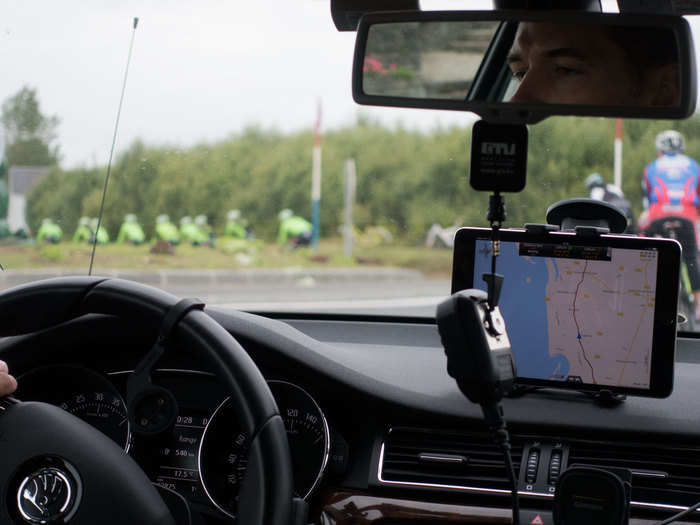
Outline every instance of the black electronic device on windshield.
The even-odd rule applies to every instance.
[[[680,246],[675,240],[614,235],[583,236],[570,232],[507,230],[500,230],[499,273],[503,274],[508,285],[501,292],[499,307],[508,324],[508,331],[518,374],[516,384],[537,386],[662,398],[670,395],[673,385],[680,261]],[[463,228],[456,233],[453,265],[452,292],[474,288],[486,288],[480,276],[490,268],[492,253],[491,230],[486,228]]]
[[[526,182],[526,175],[528,140],[528,130],[526,126],[521,124],[495,124],[480,119],[472,125],[471,136],[470,184],[476,191],[507,192],[518,192],[524,189]]]

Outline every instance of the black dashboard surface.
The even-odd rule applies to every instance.
[[[331,320],[289,319],[283,324],[276,320],[266,319],[253,328],[250,314],[237,313],[228,317],[216,317],[231,331],[245,337],[273,338],[277,349],[287,358],[291,359],[335,380],[390,403],[437,417],[455,418],[455,422],[466,420],[481,422],[481,409],[467,403],[454,382],[446,373],[444,355],[435,325]],[[635,432],[669,434],[676,438],[697,438],[700,428],[700,366],[693,354],[700,354],[700,340],[679,337],[677,354],[681,360],[676,367],[674,391],[668,399],[629,397],[624,403],[604,409],[576,393],[546,391],[516,399],[505,399],[504,408],[509,424],[538,427],[557,427],[561,429]]]
[[[364,321],[323,320],[292,318],[281,320],[240,312],[210,310],[210,314],[240,341],[263,371],[274,374],[282,371],[286,377],[331,387],[336,392],[360,395],[396,407],[394,418],[431,417],[453,419],[455,424],[481,421],[480,409],[467,403],[452,380],[445,372],[445,359],[435,324]],[[678,338],[678,357],[673,394],[667,399],[628,398],[625,402],[611,408],[601,408],[578,394],[545,391],[515,399],[506,399],[504,408],[510,424],[540,427],[581,428],[604,431],[648,432],[652,429],[660,434],[669,434],[677,438],[694,438],[700,434],[700,358],[700,339]],[[35,355],[36,347],[55,346],[59,340],[65,353],[59,356],[59,347],[49,352],[50,360],[61,362],[74,358],[108,372],[132,369],[139,356],[148,346],[152,338],[145,327],[132,326],[126,333],[117,320],[92,316],[88,317],[41,334],[8,338],[0,342],[0,355],[20,372],[40,364]],[[208,370],[208,366],[183,349],[163,357],[161,368]],[[11,345],[12,354],[7,354],[5,348]]]
[[[267,378],[292,382],[309,391],[328,419],[337,461],[330,460],[322,487],[362,490],[395,490],[378,481],[379,448],[392,426],[472,432],[484,430],[479,407],[470,406],[445,371],[445,360],[435,323],[414,321],[351,320],[298,316],[276,319],[239,312],[210,310],[210,314],[239,340]],[[513,433],[544,439],[602,439],[621,443],[637,441],[693,446],[700,435],[700,360],[694,355],[700,352],[700,340],[679,337],[674,391],[668,399],[631,398],[613,407],[600,407],[584,396],[569,392],[543,391],[504,401],[504,411]],[[129,372],[152,343],[153,335],[148,327],[133,325],[125,328],[119,319],[93,314],[39,334],[6,338],[0,341],[0,356],[20,375],[40,365],[74,362],[116,379]],[[172,371],[209,372],[209,366],[177,343],[162,359],[158,367]],[[223,394],[214,383],[206,397],[206,411],[215,408]],[[200,417],[209,417],[197,407],[189,406]]]

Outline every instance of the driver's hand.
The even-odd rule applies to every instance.
[[[0,397],[8,395],[12,393],[16,390],[17,386],[17,382],[15,378],[9,374],[8,366],[4,361],[0,361]]]

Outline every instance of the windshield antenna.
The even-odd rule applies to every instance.
[[[133,22],[133,30],[130,43],[119,104],[116,119],[111,147],[109,157],[106,175],[98,216],[97,225],[92,240],[93,244],[92,248],[88,275],[92,275],[93,266],[97,243],[99,229],[101,225],[104,206],[108,184],[115,145],[124,96],[135,36],[137,26],[139,21],[138,17],[134,17]]]

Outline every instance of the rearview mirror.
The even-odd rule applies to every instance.
[[[471,111],[491,121],[533,123],[551,115],[567,115],[685,119],[694,112],[696,101],[696,74],[692,39],[688,23],[681,17],[566,12],[494,11],[427,12],[414,11],[365,14],[358,27],[353,73],[353,97],[359,104]]]

